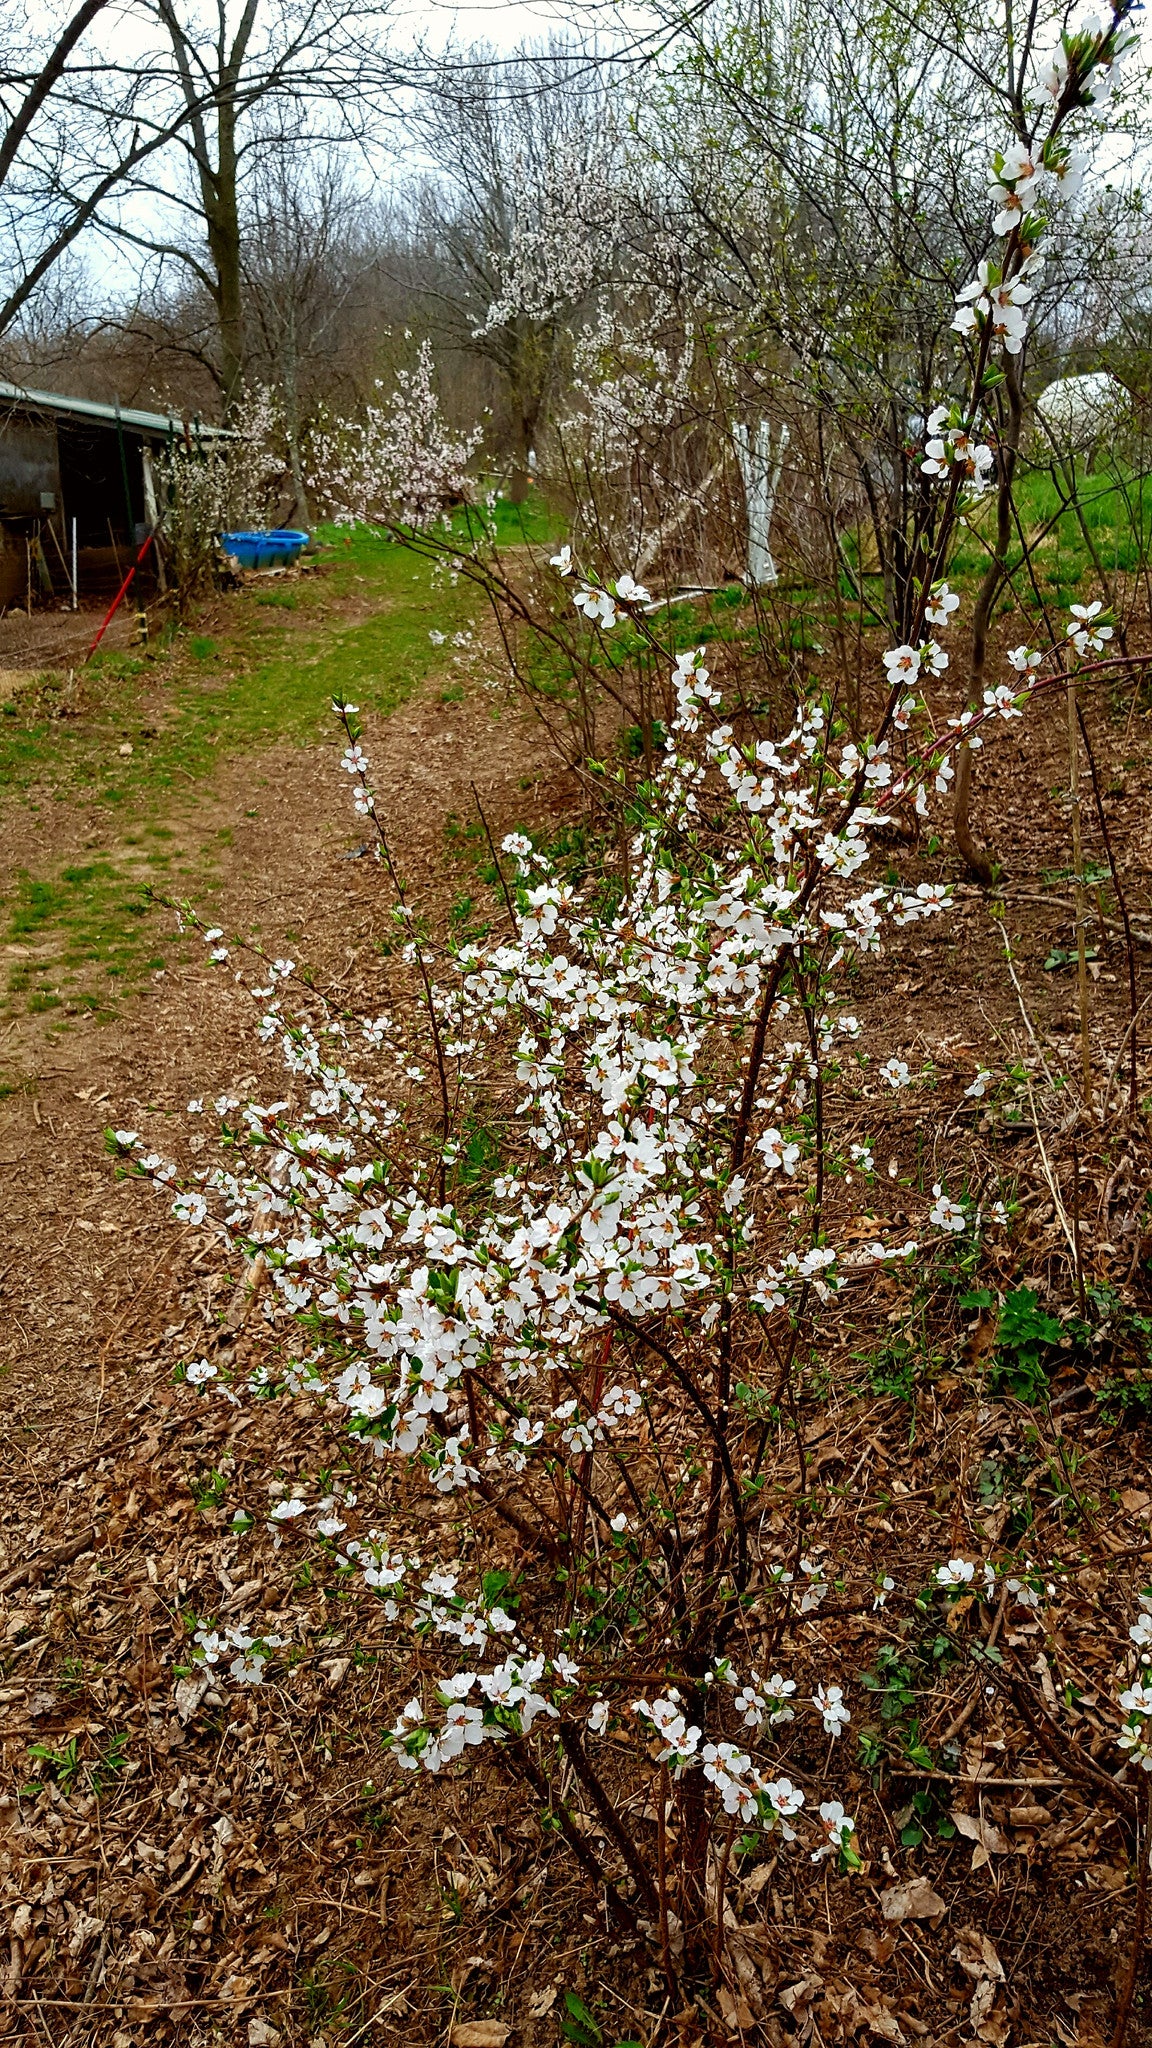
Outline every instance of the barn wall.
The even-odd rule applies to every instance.
[[[22,519],[37,520],[58,510],[61,490],[59,451],[55,423],[0,416],[0,519]]]
[[[35,555],[32,566],[32,605],[65,605],[70,599],[70,580],[61,552],[70,566],[73,520],[76,524],[79,551],[78,580],[81,603],[112,597],[146,530],[147,508],[143,469],[143,436],[116,423],[64,417],[57,420],[0,409],[0,608],[26,604],[28,577],[27,542],[39,540],[47,582]],[[139,576],[140,595],[150,595],[156,573],[150,556]]]

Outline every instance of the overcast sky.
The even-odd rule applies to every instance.
[[[508,49],[522,41],[546,38],[550,33],[572,25],[573,9],[548,0],[506,0],[506,4],[492,4],[492,0],[474,0],[474,4],[446,4],[446,0],[418,0],[418,4],[404,5],[403,0],[394,17],[402,41],[405,29],[414,37],[464,43],[487,42]]]

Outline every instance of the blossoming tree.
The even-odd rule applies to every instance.
[[[467,466],[481,439],[481,429],[457,436],[445,422],[436,389],[432,349],[427,339],[419,345],[413,367],[397,371],[394,389],[386,400],[366,406],[362,416],[316,422],[310,440],[310,487],[336,520],[381,525],[395,521],[407,526],[426,526],[472,494]]]

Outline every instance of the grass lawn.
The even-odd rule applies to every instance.
[[[4,790],[9,858],[0,905],[0,930],[9,952],[6,1015],[19,1008],[112,1016],[123,991],[164,966],[147,892],[150,883],[179,895],[208,893],[229,831],[198,815],[223,755],[257,751],[278,742],[305,745],[331,730],[332,696],[349,696],[372,716],[388,715],[445,662],[453,634],[468,630],[479,606],[473,588],[368,531],[322,530],[322,570],[292,582],[255,583],[206,605],[201,620],[184,627],[170,620],[147,649],[98,655],[72,684],[60,673],[36,677],[0,706],[0,785]],[[500,503],[495,509],[498,539],[508,545],[551,538],[551,521],[538,503],[519,509]],[[69,857],[53,859],[47,848],[69,837]]]

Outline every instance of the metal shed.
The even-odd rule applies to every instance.
[[[153,463],[157,454],[177,439],[196,445],[227,431],[175,416],[39,391],[0,381],[0,605],[71,600],[74,557],[78,594],[98,597],[118,584],[122,567],[156,524],[157,510]]]

